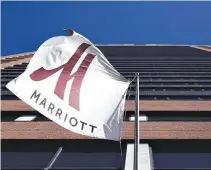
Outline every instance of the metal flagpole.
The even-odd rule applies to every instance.
[[[136,78],[136,90],[135,105],[135,129],[134,127],[135,131],[134,133],[135,137],[134,135],[135,140],[134,147],[134,170],[139,170],[138,164],[139,156],[139,138],[140,140],[139,133],[139,73],[137,73]]]

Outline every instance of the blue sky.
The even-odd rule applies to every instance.
[[[36,50],[45,40],[53,36],[64,35],[62,31],[63,28],[71,28],[87,37],[95,44],[104,44],[108,43],[113,44],[152,44],[156,43],[161,44],[207,44],[211,45],[211,2],[71,2],[64,1],[66,2],[44,2],[36,1],[34,2],[2,2],[2,32],[1,55],[6,55]]]

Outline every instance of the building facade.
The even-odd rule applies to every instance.
[[[138,71],[140,74],[140,102],[140,137],[141,149],[140,164],[143,168],[146,162],[150,164],[150,168],[154,170],[189,169],[196,169],[198,170],[211,169],[211,57],[211,46],[160,45],[134,45],[99,45],[97,46],[104,54],[113,66],[124,76],[128,79],[132,80]],[[15,78],[25,70],[34,52],[28,52],[26,53],[1,57],[1,108],[2,118],[1,122],[2,130],[2,169],[72,169],[76,170],[85,169],[117,169],[121,170],[130,168],[132,163],[131,161],[133,156],[130,152],[133,147],[134,139],[135,91],[135,82],[132,82],[127,93],[121,142],[117,142],[92,138],[76,134],[65,129],[53,122],[49,120],[14,96],[5,86],[11,80]],[[143,152],[148,149],[148,154]]]

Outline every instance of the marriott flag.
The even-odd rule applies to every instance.
[[[123,115],[126,93],[130,82],[124,78],[108,61],[101,51],[96,47],[87,39],[81,35],[73,31],[72,36],[59,36],[51,38],[44,42],[38,49],[32,58],[25,71],[19,76],[7,84],[7,88],[23,101],[35,109],[48,118],[65,128],[76,133],[99,138],[113,140],[120,140]]]

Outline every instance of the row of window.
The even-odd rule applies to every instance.
[[[119,142],[103,140],[2,140],[2,146],[1,161],[2,169],[73,169],[77,170],[82,169],[90,169],[94,170],[99,169],[124,169],[127,144],[133,141],[123,141],[121,150]],[[155,141],[142,141],[144,142],[148,142],[152,150],[153,164],[155,169],[160,170],[193,169],[198,170],[203,169],[211,169],[211,153],[210,148],[211,140],[197,141],[190,141],[189,147],[187,141],[159,141],[153,140]]]

